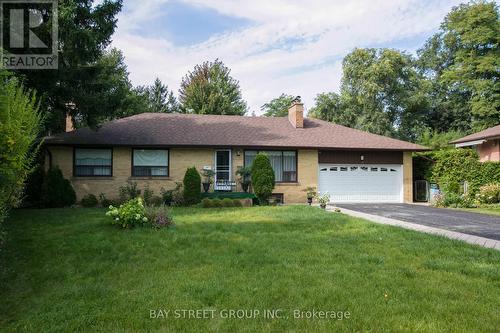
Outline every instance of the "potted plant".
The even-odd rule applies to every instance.
[[[304,190],[307,194],[307,201],[309,205],[311,205],[314,197],[317,195],[316,191],[316,187],[310,186],[308,188],[307,186]]]
[[[251,181],[251,168],[247,166],[239,166],[237,169],[236,173],[238,177],[239,181],[244,192],[247,192]]]
[[[328,192],[326,192],[321,195],[317,195],[316,198],[322,209],[325,209],[327,204],[330,202],[330,196]]]
[[[203,169],[202,172],[202,174],[204,178],[202,183],[205,194],[206,193],[208,192],[213,181],[213,176],[214,178],[215,173],[213,170],[209,169]]]

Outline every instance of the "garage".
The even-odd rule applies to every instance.
[[[328,192],[332,202],[345,202],[396,203],[403,202],[403,157],[401,152],[387,151],[320,151],[319,156],[318,181],[318,191],[321,193]]]
[[[402,190],[403,178],[401,165],[379,165],[353,164],[349,165],[341,164],[336,165],[324,164],[319,164],[319,193],[329,192],[332,202],[393,202],[397,203],[403,201]]]

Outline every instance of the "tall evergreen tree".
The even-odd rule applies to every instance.
[[[36,90],[41,98],[41,104],[40,109],[46,113],[46,122],[47,130],[59,131],[63,129],[65,114],[69,112],[77,119],[82,121],[84,125],[95,125],[103,118],[112,117],[117,108],[114,102],[102,105],[104,100],[108,98],[114,99],[115,91],[111,82],[105,82],[105,71],[116,70],[120,68],[111,69],[109,59],[102,59],[111,41],[111,37],[116,27],[116,16],[122,8],[122,0],[108,0],[97,3],[92,0],[58,0],[58,15],[59,35],[58,39],[59,61],[57,70],[36,70],[20,71],[16,73],[23,81],[26,87]]]
[[[246,102],[242,99],[239,82],[230,76],[230,69],[223,64],[220,60],[217,59],[213,62],[204,62],[203,64],[195,66],[194,70],[189,72],[182,80],[179,92],[179,98],[181,106],[183,112],[189,113],[206,114],[243,115],[247,112]]]

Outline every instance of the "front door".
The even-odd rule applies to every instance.
[[[215,182],[214,189],[220,191],[230,191],[231,189],[230,183],[231,179],[232,170],[231,169],[231,150],[217,150],[215,153]]]

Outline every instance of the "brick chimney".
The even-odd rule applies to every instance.
[[[304,108],[303,104],[300,99],[300,96],[297,96],[292,102],[292,104],[289,109],[288,112],[288,118],[291,124],[296,128],[303,128]]]
[[[68,113],[66,114],[65,123],[65,132],[69,132],[74,130],[75,129],[74,127],[73,120],[70,114]]]

